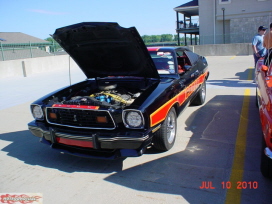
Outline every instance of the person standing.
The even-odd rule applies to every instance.
[[[254,59],[254,63],[255,63],[254,67],[256,67],[256,64],[257,62],[260,58],[265,56],[266,54],[266,49],[263,45],[263,38],[267,28],[263,27],[265,26],[260,26],[258,29],[258,34],[254,36],[254,37],[252,41],[252,46]]]
[[[270,25],[270,29],[268,33],[267,31],[265,35],[264,36],[263,41],[263,45],[267,50],[267,54],[265,58],[265,64],[268,65],[269,65],[270,61],[271,63],[272,53],[272,23]]]

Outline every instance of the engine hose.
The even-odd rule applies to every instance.
[[[101,94],[108,95],[106,96],[110,96],[115,100],[121,102],[125,104],[127,104],[127,101],[125,100],[121,97],[117,95],[108,93],[102,91]],[[95,97],[95,95],[93,94],[91,95],[89,96],[91,97]]]
[[[125,104],[128,102],[126,101],[121,97],[117,95],[103,92],[100,92],[106,95],[110,96],[115,100],[121,102]]]

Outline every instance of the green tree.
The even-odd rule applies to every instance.
[[[52,43],[50,46],[50,52],[55,52],[59,49],[61,49],[61,46],[51,37],[49,37],[44,40],[48,41]]]
[[[171,42],[175,41],[176,43],[177,39],[177,35],[167,34],[164,34],[160,35],[145,35],[141,36],[145,44],[157,43],[164,42]]]
[[[142,38],[145,44],[147,44],[151,42],[151,37],[149,35],[146,35],[142,36]]]
[[[151,35],[151,41],[152,43],[156,42],[160,42],[161,38],[161,36],[159,35]]]
[[[54,43],[53,42],[55,43],[56,41],[51,37],[49,37],[45,39],[44,40]]]
[[[173,35],[171,34],[162,34],[161,37],[161,42],[169,42],[173,41]]]

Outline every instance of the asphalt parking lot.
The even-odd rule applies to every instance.
[[[213,56],[207,58],[209,65],[210,75],[207,85],[207,94],[206,103],[202,106],[190,106],[178,117],[178,131],[176,143],[170,151],[162,153],[155,152],[150,148],[142,157],[121,159],[110,161],[81,158],[59,153],[52,150],[47,146],[39,143],[39,139],[32,135],[27,128],[27,124],[32,118],[29,108],[29,104],[36,99],[50,92],[69,84],[68,70],[38,74],[25,78],[21,77],[1,79],[0,88],[0,193],[41,193],[45,204],[57,203],[62,204],[95,203],[99,204],[156,203],[190,203],[194,204],[203,203],[211,204],[232,203],[252,204],[261,203],[271,203],[272,181],[263,178],[259,170],[262,136],[258,111],[255,102],[255,89],[256,85],[252,83],[253,79],[253,56]],[[80,70],[72,70],[72,84],[85,78]]]

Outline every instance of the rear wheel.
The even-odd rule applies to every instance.
[[[264,150],[266,147],[265,141],[262,135],[263,140],[262,138],[262,140],[261,159],[261,172],[263,176],[267,178],[272,179],[272,159],[271,159],[265,155]]]
[[[174,144],[176,136],[177,122],[176,112],[174,108],[172,107],[168,113],[166,118],[162,124],[161,128],[156,132],[153,138],[153,144],[155,148],[162,151],[166,151],[172,148]]]
[[[204,104],[206,97],[206,80],[204,80],[203,85],[202,83],[201,87],[193,101],[192,100],[191,105],[200,105]]]

